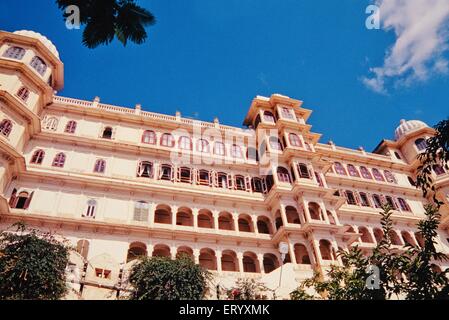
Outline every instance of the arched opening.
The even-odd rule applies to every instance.
[[[173,175],[174,177],[172,165],[168,164],[162,164],[160,170],[159,180],[164,180],[169,181],[173,180]]]
[[[296,208],[292,206],[287,206],[285,209],[286,212],[287,222],[291,224],[301,224],[299,214]]]
[[[202,209],[199,211],[198,218],[198,227],[203,228],[207,228],[211,229],[214,228],[213,217],[212,212],[206,209]]]
[[[421,138],[420,138],[415,141],[415,144],[418,150],[421,151],[425,150],[427,147],[427,143],[425,139]]]
[[[17,195],[17,197],[14,196],[15,198],[13,202],[14,202],[12,208],[21,209],[28,209],[30,203],[34,192],[33,192],[30,194],[24,190]]]
[[[102,138],[105,139],[112,139],[113,131],[112,127],[111,127],[108,126],[103,129]]]
[[[178,210],[176,218],[176,224],[180,226],[193,226],[193,219],[192,210],[186,207],[182,207],[178,209]]]
[[[221,230],[228,230],[233,231],[234,229],[234,227],[233,218],[231,214],[227,212],[221,212],[219,215],[218,222],[220,231]]]
[[[277,170],[277,174],[279,182],[284,183],[291,183],[291,179],[290,175],[289,170],[283,167],[278,167]]]
[[[141,142],[147,144],[155,145],[157,140],[156,138],[156,134],[154,131],[150,130],[145,130],[142,135]]]
[[[403,231],[402,230],[401,235],[404,241],[405,245],[414,246],[415,246],[415,242],[412,238],[409,232],[405,231]]]
[[[147,248],[145,244],[140,242],[134,242],[130,244],[127,254],[127,259],[126,261],[127,263],[140,258],[141,257],[143,257],[147,256]]]
[[[159,244],[154,247],[152,255],[154,257],[164,257],[171,258],[170,248],[167,245]]]
[[[329,223],[333,225],[336,225],[336,221],[333,214],[328,209],[326,212],[328,217]]]
[[[262,234],[270,234],[270,226],[271,224],[268,218],[263,216],[259,216],[257,220],[257,224],[258,232]]]
[[[298,264],[303,264],[310,265],[311,263],[310,259],[306,246],[303,244],[295,244],[294,247],[294,251],[296,260]]]
[[[242,232],[253,232],[251,224],[251,218],[247,215],[240,215],[238,221],[239,231]]]
[[[156,208],[154,217],[154,221],[155,223],[166,224],[172,224],[172,215],[171,208],[167,205],[158,205]]]
[[[361,234],[360,238],[363,243],[373,243],[373,240],[370,234],[368,229],[365,227],[359,227],[359,233],[361,233]]]
[[[184,246],[182,246],[177,249],[177,250],[176,258],[181,258],[179,257],[187,256],[193,260],[194,260],[194,256],[193,251],[190,247]]]
[[[334,260],[332,248],[331,243],[327,240],[323,240],[325,239],[321,240],[320,239],[319,246],[320,252],[323,260],[331,261]]]
[[[415,237],[420,247],[423,248],[425,246],[425,242],[423,237],[421,233],[419,232],[415,232]]]
[[[245,252],[243,256],[243,271],[249,273],[258,273],[260,272],[258,262],[257,256],[254,253],[250,252]]]
[[[199,264],[204,268],[210,270],[217,270],[216,258],[215,253],[214,251],[208,248],[203,248],[205,249],[201,249],[199,257]]]
[[[320,206],[316,203],[314,202],[310,202],[308,205],[308,207],[311,219],[314,220],[322,220],[321,210]]]
[[[235,252],[230,250],[226,250],[222,252],[221,263],[222,267],[222,271],[237,272],[239,271],[238,265],[238,261],[237,256]]]
[[[396,231],[392,230],[389,232],[389,236],[392,244],[395,245],[402,245],[402,243]]]
[[[383,231],[381,229],[377,228],[373,230],[374,235],[375,239],[376,239],[377,243],[381,242],[383,238]]]
[[[280,210],[278,210],[275,215],[275,221],[276,229],[279,230],[283,225],[283,221],[282,219]]]
[[[279,262],[277,258],[274,254],[268,253],[266,254],[264,254],[263,259],[264,272],[266,273],[270,273],[275,270],[279,267]]]

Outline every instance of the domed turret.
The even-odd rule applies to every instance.
[[[37,39],[43,43],[59,60],[59,53],[57,50],[55,45],[46,37],[37,32],[26,30],[19,30],[12,33],[15,34],[25,36]]]
[[[422,128],[428,127],[429,126],[425,123],[419,120],[411,120],[407,121],[403,119],[400,122],[400,124],[395,131],[395,139],[396,141],[400,139],[402,137],[407,134],[415,131]]]

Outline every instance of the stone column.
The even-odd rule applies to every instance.
[[[236,212],[232,213],[232,214],[234,226],[234,230],[238,233],[239,233],[238,216],[238,213]]]
[[[324,203],[320,202],[319,205],[320,209],[322,213],[322,218],[323,216],[324,222],[327,222],[325,223],[330,224],[329,217],[328,219],[326,207],[325,208]]]
[[[199,264],[199,257],[200,253],[199,249],[193,249],[193,253],[194,259],[195,264]]]
[[[244,273],[243,260],[243,254],[242,252],[238,252],[237,255],[238,263],[239,267],[239,271],[242,275]]]
[[[257,235],[259,235],[259,233],[257,225],[257,216],[255,215],[251,215],[251,221],[252,219],[254,233]]]
[[[262,253],[258,253],[257,256],[257,260],[258,258],[260,272],[261,274],[265,274],[263,262],[263,255]]]
[[[152,202],[149,207],[149,222],[150,228],[153,228],[154,226],[154,222],[155,214],[156,204],[153,202]]]
[[[221,262],[222,254],[221,250],[216,250],[215,252],[216,258],[217,270],[218,272],[222,272],[222,264]]]
[[[309,207],[308,209],[308,204],[303,198],[302,203],[304,210],[304,212],[306,220],[306,224],[308,222],[310,223],[312,220],[310,214]]]
[[[294,182],[299,182],[300,177],[299,172],[297,167],[297,163],[294,161],[292,161],[290,166],[293,170],[294,178]]]
[[[176,259],[177,249],[174,245],[170,247],[171,260],[172,259]]]
[[[311,240],[310,240],[317,259],[317,266],[321,267],[323,265],[323,261],[321,255],[321,253],[319,249],[319,244],[318,240],[312,238]]]
[[[219,216],[219,211],[217,210],[213,210],[212,215],[213,213],[214,225],[214,229],[217,231],[219,231],[219,220],[218,222]]]
[[[176,225],[178,206],[174,205],[175,206],[171,206],[172,214],[172,225],[175,229]]]
[[[296,266],[298,264],[296,258],[294,247],[294,245],[289,241],[288,240],[289,248],[289,252],[291,263],[292,263]]]
[[[193,222],[193,226],[195,231],[197,231],[198,227],[198,217],[199,209],[197,208],[193,208],[192,210]]]
[[[287,226],[288,222],[287,216],[286,214],[285,205],[281,203],[280,206],[280,208],[281,218],[284,226]]]

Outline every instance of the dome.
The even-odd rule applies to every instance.
[[[57,50],[55,45],[47,38],[39,33],[33,31],[25,30],[19,30],[21,31],[17,31],[13,32],[13,34],[25,36],[37,39],[41,42],[59,59],[59,54]]]
[[[425,123],[419,120],[411,120],[407,121],[403,119],[403,120],[400,121],[400,124],[395,131],[395,139],[398,140],[403,136],[409,133],[417,130],[423,128],[427,127],[429,126]]]

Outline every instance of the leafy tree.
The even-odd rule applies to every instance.
[[[15,232],[6,230],[0,233],[0,299],[17,300],[56,300],[61,298],[67,293],[66,276],[65,272],[69,259],[69,249],[66,244],[58,240],[51,233],[44,233],[34,229],[27,229],[24,224],[18,223],[12,226],[17,228]]]
[[[70,14],[66,13],[65,11],[68,6],[75,5],[80,9],[80,24],[85,25],[83,33],[83,44],[89,48],[95,48],[102,44],[110,44],[115,36],[125,47],[129,40],[137,44],[142,44],[147,38],[147,34],[145,27],[155,24],[156,20],[152,13],[146,9],[137,5],[134,0],[56,0],[56,4],[63,11],[63,15],[66,19]]]
[[[228,298],[232,300],[253,300],[260,299],[263,293],[267,291],[268,289],[264,284],[254,279],[243,278],[239,278],[236,283],[236,287],[232,288],[227,291]]]
[[[165,257],[146,257],[141,259],[137,264],[132,267],[129,280],[134,289],[130,299],[135,300],[198,300],[204,298],[210,277],[210,273],[200,266],[195,264],[188,255],[183,255],[175,260]]]
[[[417,186],[421,188],[426,197],[429,191],[434,192],[435,190],[432,177],[432,170],[435,165],[439,165],[448,169],[449,155],[449,119],[441,121],[433,128],[437,131],[435,135],[427,140],[427,149],[417,157],[422,164],[418,167],[417,182]],[[438,206],[441,204],[436,198],[433,193],[434,201]]]

